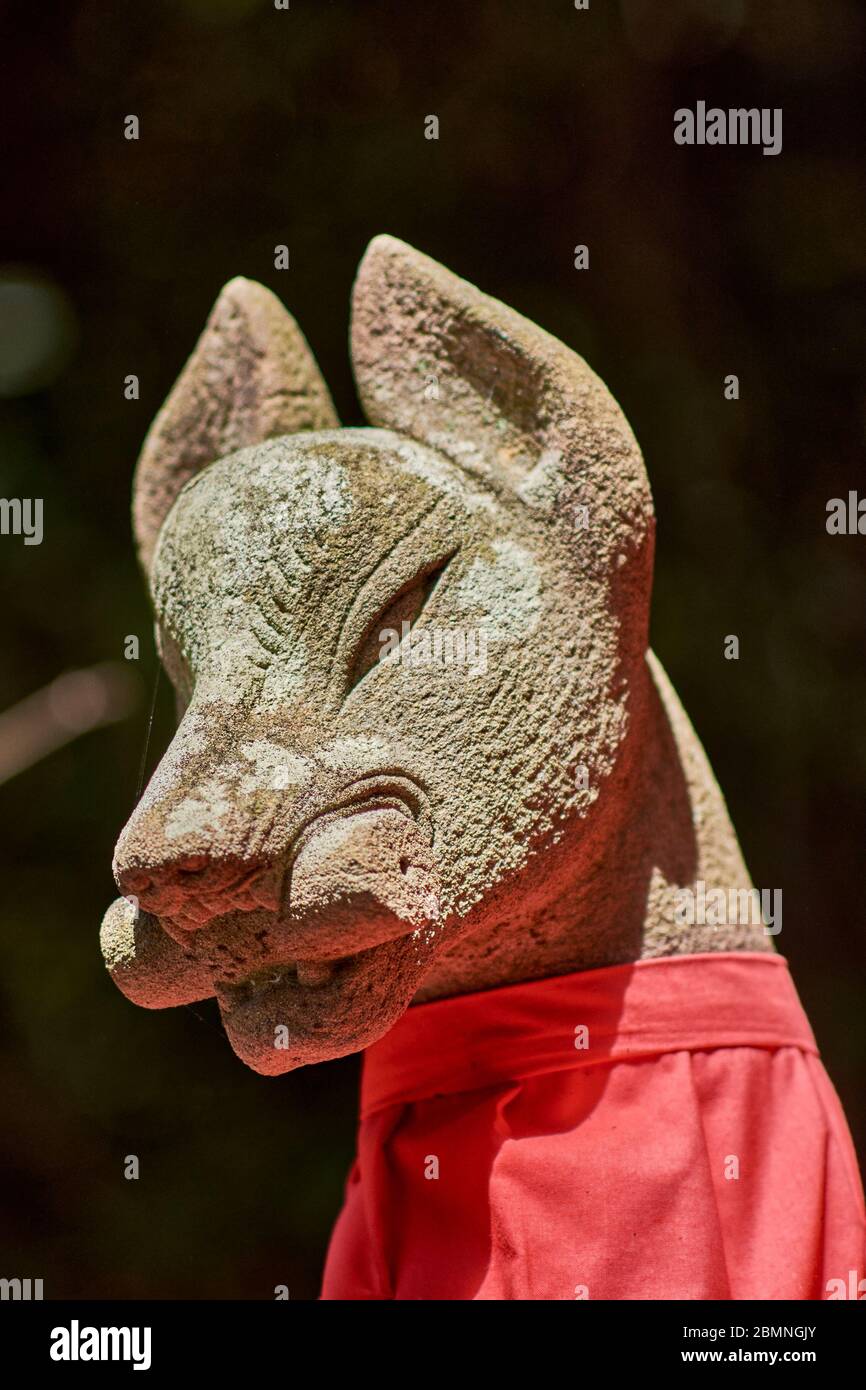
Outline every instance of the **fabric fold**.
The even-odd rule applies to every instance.
[[[502,988],[414,1007],[365,1054],[358,1157],[329,1250],[322,1295],[325,1299],[822,1299],[859,1286],[866,1262],[866,1218],[856,1161],[845,1121],[783,958],[763,953],[722,953],[644,961]]]

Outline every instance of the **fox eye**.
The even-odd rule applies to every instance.
[[[397,593],[369,624],[357,647],[350,674],[349,689],[354,689],[373,668],[379,664],[385,639],[382,634],[387,629],[393,629],[402,637],[402,623],[407,622],[410,628],[416,623],[453,556],[454,551],[436,566],[405,585]]]

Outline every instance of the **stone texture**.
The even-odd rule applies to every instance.
[[[330,396],[307,345],[294,320],[270,291],[256,283],[237,276],[223,288],[193,353],[163,409],[159,412],[144,442],[135,477],[133,524],[143,567],[148,570],[158,532],[176,496],[187,481],[208,464],[251,443],[279,435],[339,425]]]
[[[103,940],[114,980],[132,999],[156,1007],[216,993],[231,1045],[255,1069],[268,1074],[361,1048],[387,1030],[412,1001],[653,955],[772,946],[760,926],[693,927],[675,920],[676,891],[702,879],[709,889],[751,886],[724,803],[699,744],[647,642],[653,537],[652,501],[638,446],[618,406],[584,361],[539,329],[399,241],[375,239],[360,268],[353,303],[352,353],[369,429],[314,429],[314,410],[273,439],[280,381],[317,380],[300,335],[263,332],[256,318],[241,315],[228,348],[269,388],[234,401],[241,373],[199,346],[149,436],[135,486],[162,656],[184,712],[176,735],[118,842],[114,868],[120,890],[141,902],[137,925],[127,905],[110,908]],[[449,634],[484,635],[485,660],[439,663],[402,659]],[[384,656],[383,633],[408,631],[400,648]]]

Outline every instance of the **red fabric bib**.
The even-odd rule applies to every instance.
[[[757,953],[721,953],[641,961],[414,1006],[364,1058],[358,1152],[327,1258],[323,1299],[820,1299],[856,1296],[866,1261],[866,1216],[856,1161],[847,1125],[782,957]]]

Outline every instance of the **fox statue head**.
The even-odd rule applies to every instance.
[[[178,696],[180,727],[116,845],[114,872],[121,894],[103,920],[102,947],[115,982],[135,1003],[162,1008],[216,995],[233,1050],[256,1071],[272,1074],[360,1049],[382,1035],[414,1000],[644,954],[649,902],[658,952],[683,949],[670,902],[675,886],[718,868],[726,882],[745,881],[722,801],[662,674],[646,664],[654,522],[651,496],[639,448],[617,403],[583,361],[551,336],[394,238],[376,237],[362,261],[354,291],[351,351],[368,428],[342,428],[299,329],[269,290],[241,279],[224,288],[193,355],[146,438],[135,481],[134,526],[155,609],[158,650]]]

